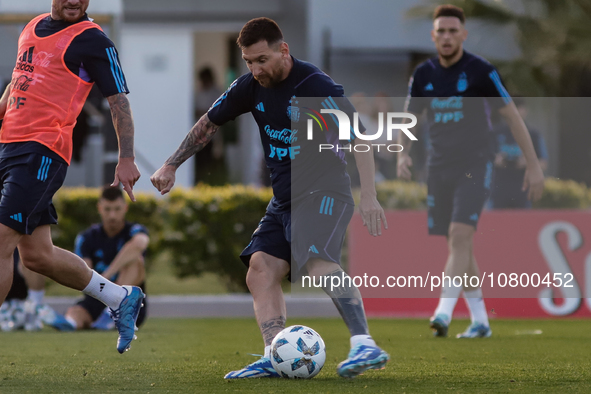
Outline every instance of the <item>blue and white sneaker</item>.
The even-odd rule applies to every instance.
[[[135,324],[140,310],[142,306],[142,302],[145,296],[141,289],[135,286],[121,286],[127,291],[127,295],[123,300],[117,310],[111,309],[111,316],[119,333],[119,337],[117,343],[117,351],[122,354],[130,349],[130,347],[132,340],[137,339],[135,332],[137,328]]]
[[[489,326],[476,322],[470,325],[464,332],[456,335],[456,338],[487,338],[492,335],[492,331]]]
[[[337,367],[337,373],[342,377],[349,378],[353,378],[370,369],[383,369],[389,360],[390,356],[383,350],[376,346],[370,346],[358,344],[350,351],[347,359],[340,363]]]
[[[43,323],[48,325],[60,331],[75,331],[76,329],[64,316],[56,312],[49,306],[45,305],[37,309],[38,316]]]
[[[445,314],[439,314],[431,318],[429,327],[433,330],[433,335],[436,337],[447,337],[448,333],[449,319]]]
[[[115,329],[115,323],[111,317],[110,312],[109,314],[108,308],[105,308],[99,317],[91,324],[91,328],[93,328],[99,330],[106,331]]]
[[[266,357],[262,357],[255,362],[248,365],[242,369],[235,371],[230,372],[224,376],[224,379],[234,379],[257,378],[277,378],[281,377],[274,369],[270,359]]]

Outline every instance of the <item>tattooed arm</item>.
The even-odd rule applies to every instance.
[[[123,188],[127,193],[132,201],[136,201],[133,192],[133,187],[139,178],[140,173],[134,161],[134,125],[129,102],[124,92],[107,97],[110,106],[113,123],[117,134],[119,146],[119,158],[115,173],[114,181],[112,186],[116,186],[120,183],[123,183]]]
[[[205,113],[193,127],[176,151],[167,160],[160,169],[153,174],[151,178],[152,183],[163,195],[169,192],[173,187],[175,180],[175,172],[178,167],[194,154],[202,149],[213,137],[219,127],[211,122]]]

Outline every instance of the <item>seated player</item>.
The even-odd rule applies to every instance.
[[[141,224],[127,222],[125,218],[128,207],[121,190],[117,187],[106,186],[103,190],[98,203],[98,210],[101,217],[101,223],[93,225],[78,235],[75,247],[75,253],[83,259],[93,269],[102,275],[120,285],[130,285],[139,286],[145,292],[145,275],[144,256],[149,243],[148,230]],[[64,317],[56,313],[50,323],[54,328],[64,331],[93,328],[100,329],[111,329],[115,327],[104,304],[86,295],[83,300],[68,309]],[[139,313],[136,324],[139,327],[145,319],[147,302],[144,298],[144,304]]]

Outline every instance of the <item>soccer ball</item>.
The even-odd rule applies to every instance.
[[[271,361],[274,368],[282,377],[287,378],[296,379],[294,378],[308,379],[317,375],[323,367],[326,358],[325,345],[320,335],[310,328],[305,326],[295,325],[284,329],[275,337],[271,345]]]

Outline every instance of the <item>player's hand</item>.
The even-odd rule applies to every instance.
[[[529,188],[528,195],[528,199],[533,202],[539,200],[542,195],[544,187],[544,175],[539,163],[536,162],[534,166],[527,166],[526,169],[522,190],[525,191]]]
[[[169,192],[172,188],[174,186],[176,169],[174,166],[168,165],[165,164],[152,175],[150,179],[155,188],[163,195]]]
[[[364,194],[362,191],[359,209],[362,217],[364,226],[368,228],[369,233],[373,236],[380,236],[382,233],[382,224],[386,230],[388,228],[386,218],[384,212],[375,195],[376,194]]]
[[[412,165],[412,159],[408,154],[404,153],[399,153],[397,163],[397,177],[407,180],[411,180],[412,174],[410,168]]]
[[[141,175],[139,170],[137,166],[134,161],[133,156],[128,158],[119,158],[117,166],[115,170],[115,174],[114,181],[110,186],[118,186],[120,182],[123,186],[123,190],[127,193],[131,200],[131,201],[135,202],[136,200],[133,193],[133,187]]]

